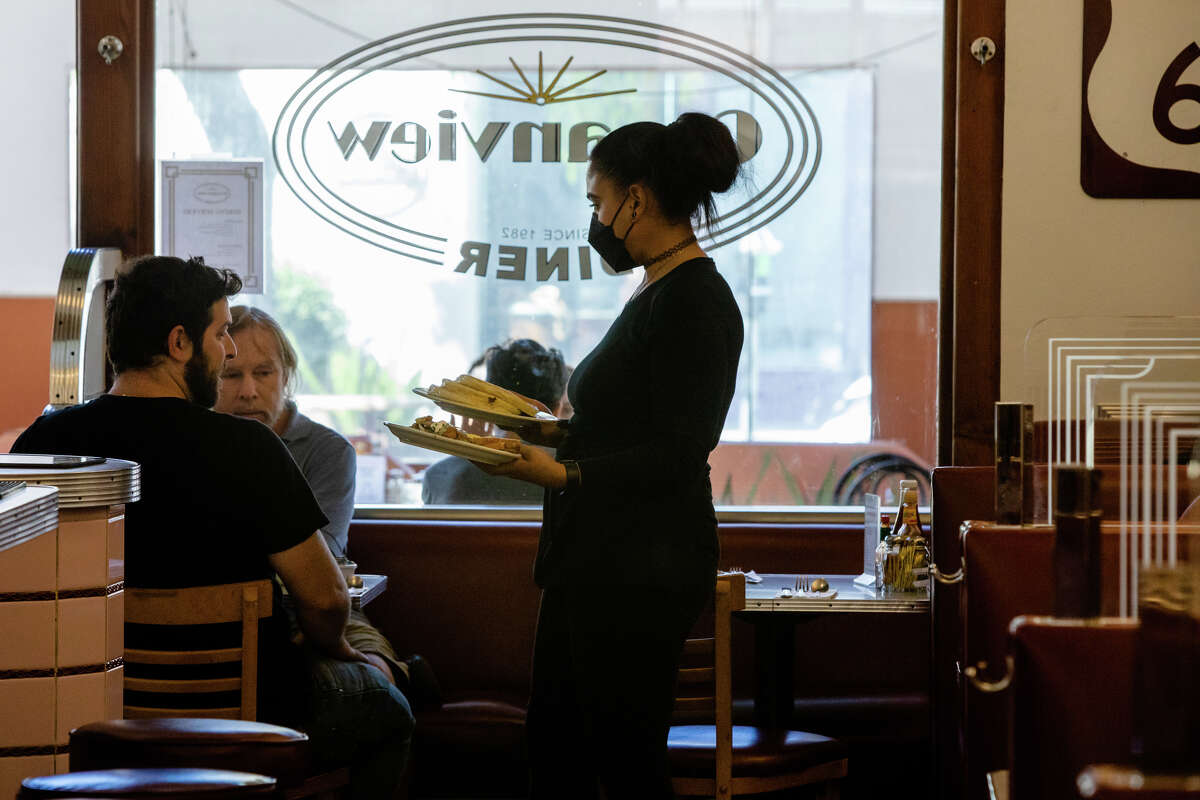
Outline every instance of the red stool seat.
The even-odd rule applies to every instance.
[[[202,718],[146,718],[92,722],[70,732],[70,766],[72,771],[98,770],[122,768],[187,767],[234,770],[272,776],[283,787],[297,786],[305,780],[310,760],[308,735],[290,728],[252,721]]]
[[[186,768],[168,769],[123,769],[77,772],[23,779],[17,800],[40,800],[46,798],[88,797],[93,798],[168,798],[172,800],[195,798],[202,800],[234,800],[247,797],[273,796],[276,790],[276,779],[260,775],[235,771]]]

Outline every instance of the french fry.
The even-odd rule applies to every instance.
[[[441,386],[430,386],[429,393],[433,396],[455,402],[475,408],[491,410],[501,413],[515,415],[519,414],[518,409],[500,397],[482,392],[453,381],[446,380]]]
[[[536,406],[523,399],[520,395],[503,388],[470,375],[464,374],[455,379],[459,384],[496,398],[514,408],[517,415],[526,416],[536,416],[539,410]]]

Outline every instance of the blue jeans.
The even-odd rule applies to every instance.
[[[324,770],[347,765],[351,768],[351,788],[353,797],[390,799],[399,786],[407,764],[414,727],[413,713],[405,696],[387,681],[379,670],[364,663],[339,661],[310,652],[308,656],[308,670],[310,710],[309,717],[300,726],[309,735],[316,765]]]

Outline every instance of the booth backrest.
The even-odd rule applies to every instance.
[[[388,588],[364,610],[402,654],[419,653],[429,660],[438,678],[445,703],[440,709],[418,711],[419,736],[414,751],[414,791],[430,786],[462,796],[496,796],[497,785],[483,792],[475,779],[482,770],[514,796],[526,796],[522,710],[527,704],[539,593],[531,577],[539,527],[538,522],[384,520],[358,520],[351,526],[349,551],[362,572],[388,575]],[[803,729],[839,738],[850,747],[852,758],[877,769],[851,775],[848,791],[871,797],[888,788],[891,774],[903,773],[925,782],[929,760],[929,618],[922,614],[813,614],[794,619],[794,722]],[[862,525],[721,523],[721,566],[768,572],[855,574],[862,572]],[[752,717],[756,663],[755,630],[762,620],[740,611],[733,623],[733,689],[735,718],[741,725]],[[698,624],[698,631],[711,624],[710,614]]]
[[[1134,620],[1071,620],[1022,616],[1012,622],[1011,639],[1014,660],[1011,796],[1028,800],[1075,797],[1077,776],[1088,764],[1129,762],[1134,722],[1133,707],[1135,660],[1138,626]]]
[[[962,659],[961,583],[941,583],[934,580],[931,607],[932,621],[932,676],[931,695],[934,719],[934,776],[938,782],[936,796],[949,799],[962,797],[962,710],[959,683],[959,665]],[[932,472],[931,541],[934,562],[942,573],[953,574],[959,570],[962,560],[960,529],[964,520],[990,518],[994,509],[994,491],[995,471],[993,467],[937,467]]]
[[[419,652],[433,664],[447,699],[485,691],[522,703],[527,695],[539,594],[531,576],[539,527],[538,522],[358,520],[350,528],[350,553],[364,573],[386,574],[389,588],[365,610],[401,653]],[[894,620],[859,614],[849,628],[841,618],[815,615],[812,621],[797,627],[798,641],[822,641],[823,659],[797,659],[797,685],[818,696],[874,687],[883,692],[925,687],[927,680],[928,625],[924,618]],[[862,569],[862,526],[845,524],[811,524],[721,523],[721,566],[768,572],[858,574]],[[739,622],[734,629],[735,662],[734,689],[736,698],[753,696],[753,632],[749,623]],[[883,666],[860,656],[864,647],[883,649],[893,640],[922,656]]]
[[[1004,675],[1009,643],[1008,628],[1015,617],[1023,615],[1051,615],[1054,609],[1053,557],[1054,529],[1049,526],[1022,526],[969,522],[963,527],[964,579],[963,585],[964,667],[986,662],[982,677],[993,681]],[[1009,761],[1008,732],[1011,728],[1010,706],[1006,694],[983,694],[964,682],[965,743],[967,767],[967,796],[974,798],[985,792],[984,777],[988,771],[1005,768]],[[1101,542],[1101,614],[1115,617],[1119,612],[1119,577],[1120,523],[1103,523]],[[1179,527],[1179,552],[1181,560],[1190,560],[1192,552],[1200,555],[1200,528],[1192,525]]]
[[[355,521],[350,530],[350,553],[362,572],[388,575],[388,589],[366,609],[366,613],[401,653],[421,652],[435,668],[446,699],[454,699],[456,691],[485,689],[523,701],[528,694],[532,647],[539,595],[531,577],[539,526],[534,522]]]

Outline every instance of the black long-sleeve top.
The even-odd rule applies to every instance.
[[[597,347],[577,365],[567,393],[575,411],[557,458],[577,460],[582,480],[579,489],[546,492],[544,519],[534,575],[540,586],[616,581],[633,585],[688,586],[711,584],[717,563],[718,545],[707,458],[719,441],[734,391],[744,329],[735,298],[711,259],[701,258],[682,263],[628,302]]]

